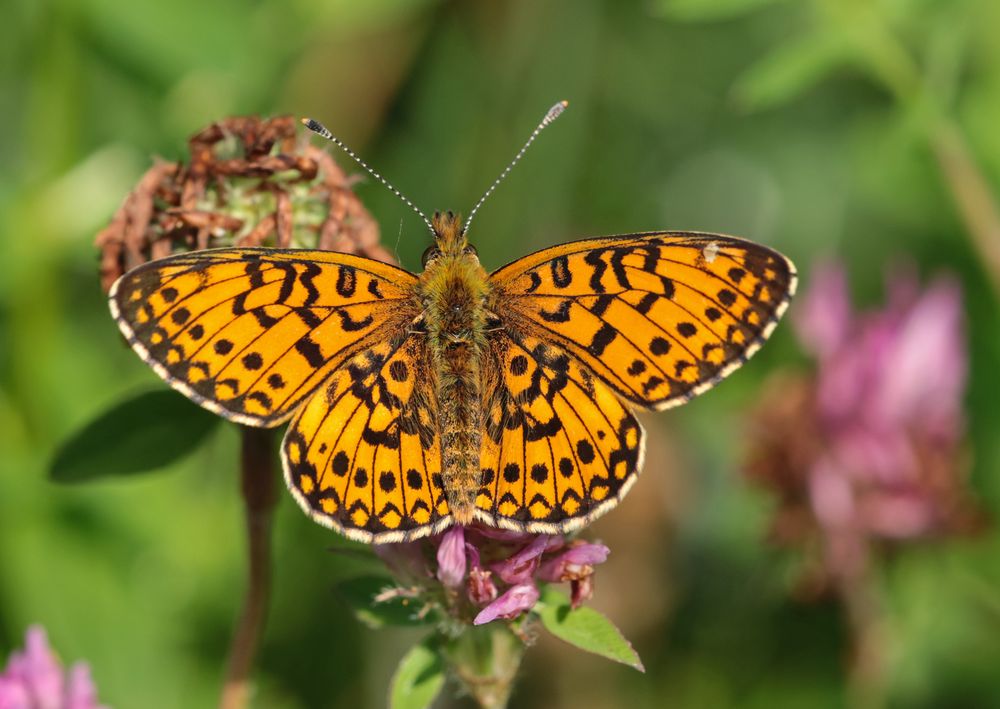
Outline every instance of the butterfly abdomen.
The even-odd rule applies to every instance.
[[[450,511],[458,525],[472,523],[480,481],[479,455],[481,444],[482,416],[481,359],[485,341],[486,310],[483,303],[488,289],[485,272],[474,255],[444,256],[429,266],[421,278],[420,290],[424,304],[424,318],[433,365],[437,371],[437,393],[441,446],[442,480]]]
[[[476,496],[480,485],[479,453],[481,445],[481,401],[479,356],[478,348],[469,343],[454,343],[445,349],[440,375],[438,398],[439,402],[442,450],[442,477],[452,515],[458,524],[466,525],[472,522]]]

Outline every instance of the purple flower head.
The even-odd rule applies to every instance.
[[[531,580],[539,566],[541,557],[550,541],[550,537],[546,535],[539,535],[517,553],[502,561],[494,564],[492,568],[505,583],[513,585],[526,583]]]
[[[491,602],[497,598],[498,590],[494,582],[490,571],[477,567],[473,567],[470,571],[467,586],[468,595],[471,601],[476,605],[481,607]]]
[[[83,663],[74,664],[67,676],[49,647],[45,632],[40,626],[33,626],[26,632],[26,646],[24,652],[11,654],[5,669],[0,674],[0,709],[102,709],[97,701],[95,688],[90,676],[89,668]]]
[[[555,582],[572,581],[579,580],[593,573],[593,566],[605,562],[610,551],[606,545],[576,541],[560,554],[546,562],[539,570],[538,577],[546,581]]]
[[[758,409],[760,449],[747,472],[778,490],[783,502],[774,530],[788,542],[803,534],[810,518],[824,541],[827,569],[833,577],[850,578],[865,567],[870,539],[907,540],[970,526],[971,506],[966,502],[960,467],[960,446],[964,428],[961,402],[968,373],[960,288],[951,278],[939,278],[922,291],[912,273],[898,270],[888,279],[889,304],[871,312],[852,312],[843,267],[825,263],[814,270],[813,283],[795,317],[796,331],[803,347],[817,358],[816,375],[811,379],[784,376]]]
[[[443,534],[437,553],[437,577],[446,587],[454,589],[460,587],[465,577],[466,569],[466,548],[464,528],[456,525]]]
[[[481,625],[497,619],[512,619],[533,608],[541,595],[534,584],[528,583],[513,585],[498,598],[477,614],[474,620],[474,625]]]
[[[423,555],[425,574],[407,574],[410,580],[422,575],[424,580],[416,580],[417,585],[426,587],[429,579],[436,579],[449,592],[440,596],[439,607],[450,615],[466,622],[484,623],[499,619],[512,619],[532,608],[539,597],[539,584],[569,582],[574,605],[582,604],[592,594],[594,566],[604,562],[608,554],[607,547],[578,540],[569,542],[561,535],[535,535],[475,527],[453,528],[431,540]],[[413,550],[426,542],[415,542],[405,558],[413,559]],[[453,594],[462,588],[465,593]],[[427,568],[431,558],[434,566]]]
[[[593,577],[594,565],[604,563],[610,551],[606,545],[574,541],[567,550],[546,562],[539,570],[538,577],[549,582],[569,582],[571,586],[571,603],[573,608],[578,608],[593,595]]]

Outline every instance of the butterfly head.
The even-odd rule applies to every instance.
[[[469,259],[475,261],[478,265],[478,258],[476,250],[468,241],[461,217],[453,212],[449,211],[444,213],[435,212],[432,218],[432,222],[435,242],[425,250],[422,260],[425,269],[434,262],[441,258],[462,259]]]

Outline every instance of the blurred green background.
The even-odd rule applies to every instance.
[[[123,396],[165,386],[122,344],[99,289],[93,238],[155,155],[180,160],[188,135],[226,114],[292,114],[317,116],[425,210],[468,210],[552,103],[566,97],[572,105],[478,215],[472,236],[488,269],[540,247],[587,235],[669,228],[730,232],[776,247],[797,261],[807,286],[811,262],[822,254],[845,260],[859,301],[881,302],[884,267],[909,257],[924,275],[947,269],[959,275],[965,293],[972,359],[968,401],[972,487],[988,514],[1000,507],[1000,391],[997,293],[960,217],[929,141],[942,120],[957,126],[994,194],[1000,193],[1000,4],[992,0],[692,0],[600,1],[274,0],[238,1],[7,0],[0,34],[0,657],[21,643],[26,624],[43,622],[64,660],[89,660],[103,701],[115,707],[213,706],[217,699],[228,640],[243,592],[244,540],[236,470],[237,433],[226,424],[195,455],[159,474],[66,487],[47,481],[46,469],[58,443]],[[786,324],[756,359],[718,390],[679,410],[643,419],[650,431],[646,470],[637,491],[589,532],[613,548],[598,576],[594,604],[617,622],[645,660],[646,675],[590,657],[548,638],[529,651],[514,707],[833,707],[845,705],[847,640],[837,604],[791,601],[792,556],[764,543],[772,501],[742,480],[737,468],[746,444],[741,419],[770,369],[803,361]],[[990,528],[981,536],[903,550],[878,567],[886,607],[886,679],[892,706],[1000,706],[1000,535]],[[258,707],[381,707],[393,667],[415,636],[404,630],[369,631],[330,591],[342,562],[326,550],[337,542],[283,494],[276,525],[274,598],[256,674]],[[356,188],[406,267],[417,268],[427,235],[419,220],[370,179]]]

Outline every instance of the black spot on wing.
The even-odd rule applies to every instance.
[[[588,352],[597,357],[601,356],[609,345],[617,336],[617,331],[605,322],[595,334],[590,345],[588,347]]]
[[[344,298],[350,298],[354,296],[356,290],[357,280],[356,270],[352,266],[342,265],[338,267],[338,274],[336,284],[336,290],[339,295]]]
[[[569,268],[568,259],[565,255],[553,259],[550,263],[551,274],[554,285],[558,288],[566,288],[571,284],[572,278],[572,274]]]
[[[555,311],[540,310],[539,313],[543,320],[550,322],[567,322],[570,318],[569,312],[573,301],[568,299],[561,302]]]

